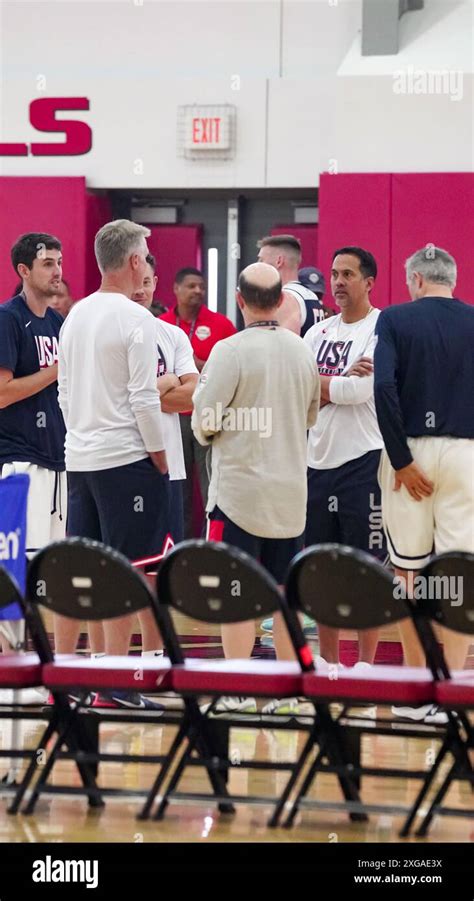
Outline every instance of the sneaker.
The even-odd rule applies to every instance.
[[[122,708],[134,710],[153,710],[157,712],[163,712],[164,708],[162,704],[145,697],[137,692],[113,691],[106,694],[98,694],[94,700],[92,705],[95,709],[96,707],[115,708]]]
[[[275,699],[266,704],[262,709],[262,715],[277,715],[296,716],[299,712],[299,703],[298,698],[287,698],[285,699]]]
[[[428,724],[439,724],[443,725],[448,723],[448,717],[446,712],[436,705],[432,705],[427,713],[424,718],[424,722]]]
[[[257,713],[257,707],[255,698],[235,697],[221,697],[212,711],[211,715],[239,713],[253,714]],[[208,703],[200,707],[202,713],[207,713],[212,704]]]
[[[420,722],[424,720],[426,715],[427,715],[434,705],[430,704],[414,707],[406,707],[392,706],[391,709],[392,714],[396,716]]]
[[[39,706],[47,703],[49,691],[41,686],[36,688],[12,689],[2,690],[0,697],[0,704],[31,706],[35,705]]]
[[[362,676],[365,672],[369,672],[373,668],[372,665],[365,661],[358,661],[353,667],[353,671],[361,674]]]
[[[305,635],[310,634],[315,634],[317,630],[317,626],[315,621],[304,613],[303,622],[303,631]],[[261,627],[262,631],[271,633],[273,630],[273,617],[269,617],[261,623]]]
[[[94,706],[94,703],[97,697],[97,693],[93,692],[89,693],[84,697],[79,691],[74,693],[69,693],[68,698],[72,703],[78,704],[80,700],[82,700],[81,707],[90,706]],[[54,698],[52,692],[48,696],[46,703],[49,707],[54,704]]]

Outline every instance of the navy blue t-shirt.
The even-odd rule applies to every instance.
[[[0,410],[0,464],[15,462],[29,462],[54,471],[65,470],[64,457],[65,427],[57,396],[57,381],[36,394]],[[38,317],[31,311],[21,294],[0,305],[0,368],[11,370],[15,379],[31,375],[54,364],[58,359],[58,339],[63,320],[59,313],[48,307],[44,317]]]
[[[381,312],[376,325],[377,344],[374,355],[374,393],[379,426],[392,466],[397,470],[409,465],[413,460],[406,437],[433,436],[450,436],[456,438],[474,438],[474,307],[455,299],[431,296],[411,302],[389,307]]]

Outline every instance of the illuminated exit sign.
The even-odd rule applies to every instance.
[[[226,104],[209,106],[190,105],[180,108],[178,118],[178,147],[186,158],[200,158],[209,157],[225,159],[233,156],[235,144],[235,107]]]

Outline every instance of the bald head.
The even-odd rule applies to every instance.
[[[267,311],[273,309],[278,306],[281,298],[282,286],[279,274],[274,266],[262,262],[258,262],[250,265],[243,270],[239,276],[238,293],[247,306],[256,309]]]

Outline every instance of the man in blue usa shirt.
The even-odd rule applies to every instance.
[[[413,303],[392,306],[381,313],[376,326],[377,342],[374,357],[376,411],[385,446],[379,474],[382,491],[382,514],[391,560],[398,576],[406,582],[408,597],[417,571],[426,565],[433,551],[437,554],[450,551],[474,552],[474,352],[474,308],[452,297],[457,275],[456,263],[450,253],[428,244],[406,260],[407,284]],[[453,670],[465,667],[470,638],[442,628],[442,639],[448,664]],[[424,666],[424,656],[411,623],[406,620],[400,627],[406,665]],[[425,708],[396,708],[397,713],[427,722],[441,722],[442,713]]]
[[[60,241],[52,235],[43,233],[26,233],[16,241],[11,252],[12,265],[22,284],[21,292],[0,306],[0,474],[2,478],[13,474],[26,473],[30,479],[28,501],[26,551],[29,556],[51,541],[63,538],[65,534],[67,497],[64,455],[65,427],[57,396],[58,340],[64,318],[50,307],[51,299],[58,293],[62,276],[62,251]],[[55,617],[56,649],[62,651],[62,642],[69,629],[69,620]]]

